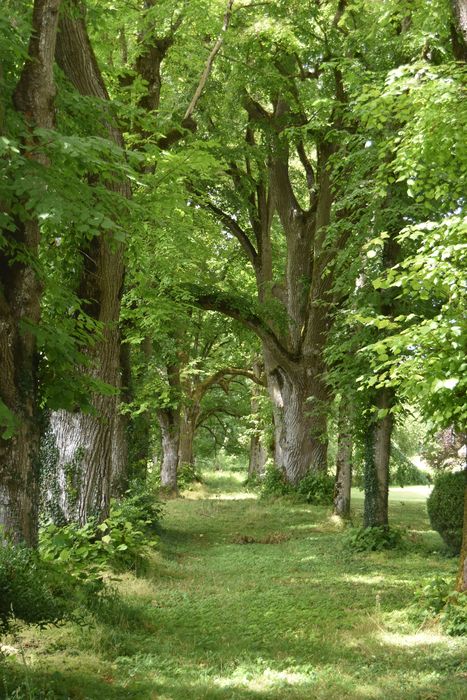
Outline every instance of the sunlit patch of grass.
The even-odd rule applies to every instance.
[[[26,628],[19,634],[23,652],[0,663],[0,690],[6,677],[5,697],[28,678],[32,687],[41,689],[33,698],[168,700],[330,700],[345,698],[356,700],[463,700],[466,695],[465,640],[445,638],[437,627],[417,629],[407,612],[419,581],[437,574],[455,574],[456,561],[439,555],[441,544],[438,534],[430,532],[421,491],[411,486],[412,497],[391,496],[391,518],[421,539],[406,552],[344,553],[340,545],[341,532],[326,508],[282,501],[262,502],[243,487],[244,473],[211,472],[183,498],[169,502],[161,540],[144,579],[125,574],[114,583],[120,595],[100,605],[82,627],[69,625],[41,632]],[[361,518],[362,501],[357,493],[353,506],[355,523]],[[236,536],[244,537],[249,546],[235,544]],[[19,645],[17,640],[4,640],[4,644]]]

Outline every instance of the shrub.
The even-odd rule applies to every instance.
[[[462,593],[455,592],[451,593],[441,616],[442,627],[447,634],[451,636],[467,636],[467,593]]]
[[[444,472],[436,478],[434,487],[428,499],[427,504],[428,513],[431,525],[434,530],[438,531],[453,555],[458,554],[461,548],[462,536],[464,493],[466,482],[466,472]]]
[[[146,557],[150,547],[156,544],[155,534],[162,512],[162,504],[142,489],[138,490],[133,488],[124,499],[112,501],[109,518],[98,525],[95,520],[90,520],[83,528],[73,523],[60,528],[51,523],[41,529],[40,538],[40,547],[45,559],[62,563],[71,575],[99,589],[103,587],[103,570],[107,568],[118,570],[136,568],[142,564]]]
[[[61,567],[44,562],[36,551],[20,546],[5,544],[0,547],[0,627],[4,630],[9,628],[14,618],[38,625],[54,624],[68,617],[71,613],[74,595],[74,583]]]
[[[180,490],[185,490],[190,488],[193,483],[202,483],[203,481],[201,474],[197,471],[194,465],[187,464],[183,464],[179,469],[177,475],[177,483]]]
[[[422,624],[431,619],[438,619],[441,623],[443,629],[449,636],[460,636],[467,635],[467,594],[453,591],[454,582],[438,576],[428,581],[424,582],[420,589],[415,592],[414,601],[411,607],[411,616],[418,624]]]
[[[291,494],[293,492],[293,488],[287,481],[283,472],[275,466],[272,465],[267,467],[262,483],[261,490],[261,497],[279,497]]]
[[[145,485],[134,483],[126,493],[124,498],[113,501],[111,505],[110,518],[116,520],[118,512],[118,517],[130,521],[133,525],[137,525],[148,535],[153,534],[158,532],[160,528],[160,520],[162,519],[164,506],[162,502],[157,500],[151,491],[149,491]]]
[[[334,478],[326,473],[316,472],[309,472],[299,483],[296,489],[297,493],[308,503],[318,505],[331,505],[333,501],[334,491]]]
[[[381,526],[380,527],[356,528],[348,528],[343,536],[343,548],[359,552],[380,551],[389,549],[404,548],[404,541],[402,533],[399,529]]]

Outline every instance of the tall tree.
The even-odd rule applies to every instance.
[[[260,41],[253,47],[249,40],[251,28],[238,20],[246,37],[242,47],[244,59],[256,68],[241,79],[235,67],[229,66],[230,77],[222,77],[237,90],[228,98],[231,115],[212,110],[209,133],[227,144],[221,156],[226,164],[226,177],[219,185],[208,188],[199,200],[239,244],[255,278],[258,305],[235,295],[209,293],[195,295],[200,304],[238,319],[257,334],[262,342],[267,383],[273,405],[276,436],[275,459],[291,483],[297,483],[309,469],[323,470],[327,469],[327,442],[326,417],[329,398],[323,356],[330,319],[333,273],[337,253],[350,233],[344,227],[330,244],[329,226],[340,214],[334,208],[336,182],[333,186],[332,163],[347,137],[344,121],[346,98],[342,72],[333,65],[341,21],[347,3],[326,3],[326,8],[302,8],[295,23],[287,23],[285,4],[264,9],[264,24],[250,24],[260,28]],[[306,43],[298,24],[310,10],[312,22],[327,27],[321,39]],[[313,100],[320,100],[328,106],[326,115],[313,113]],[[229,133],[240,136],[243,130],[243,140],[233,143]],[[283,32],[287,33],[288,41],[283,40]]]
[[[2,247],[0,253],[0,404],[15,416],[16,429],[12,436],[0,436],[0,524],[12,539],[34,545],[37,537],[38,475],[37,466],[40,432],[40,423],[38,413],[37,353],[36,336],[27,324],[37,325],[40,318],[41,283],[34,265],[37,255],[41,232],[39,220],[33,214],[28,217],[13,216],[13,225],[2,232]],[[26,126],[23,145],[28,157],[37,164],[38,171],[48,167],[48,160],[34,129],[51,129],[54,122],[54,104],[55,88],[53,74],[54,54],[61,0],[34,0],[32,29],[27,58],[14,94],[14,106],[23,117]]]
[[[90,412],[61,410],[51,413],[50,428],[56,460],[57,479],[64,484],[71,484],[71,488],[64,488],[60,496],[60,507],[65,520],[75,520],[83,525],[92,514],[104,519],[108,515],[112,477],[126,470],[126,438],[119,413],[121,378],[121,349],[119,325],[121,295],[123,290],[124,264],[123,245],[110,226],[93,236],[81,249],[83,260],[82,272],[78,287],[78,295],[84,302],[87,313],[102,325],[102,336],[89,351],[92,376],[113,388],[114,392],[96,393],[92,401],[94,410]],[[94,98],[101,103],[102,129],[109,141],[123,151],[123,136],[113,122],[109,107],[109,97],[86,29],[83,4],[78,0],[73,0],[71,6],[61,15],[56,51],[57,61],[67,77],[81,95]],[[105,187],[125,200],[131,197],[130,181],[120,174],[105,182]]]

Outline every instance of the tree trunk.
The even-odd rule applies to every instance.
[[[262,440],[261,434],[255,433],[251,436],[250,443],[249,455],[248,478],[259,477],[264,474],[266,462],[268,457],[267,450]]]
[[[161,488],[164,493],[168,495],[176,495],[178,491],[177,479],[178,461],[180,438],[180,419],[177,410],[168,408],[158,411],[158,420],[162,435],[162,459],[160,477],[161,475]]]
[[[267,450],[264,444],[263,437],[263,422],[260,410],[260,403],[261,391],[258,384],[252,382],[251,389],[251,405],[252,427],[252,434],[250,440],[248,478],[253,478],[261,476],[264,472],[266,462],[268,457]],[[260,379],[262,372],[261,363],[257,362],[253,366],[253,373]]]
[[[390,411],[394,403],[394,394],[392,390],[387,388],[383,388],[378,391],[374,405],[376,409],[389,412],[383,417],[372,419],[367,430],[364,481],[365,494],[364,507],[364,527],[388,526],[388,505],[389,471],[391,437],[393,426],[393,417]]]
[[[352,477],[352,450],[353,444],[351,430],[351,425],[348,402],[345,399],[341,398],[339,406],[338,435],[338,440],[336,462],[336,476],[334,506],[334,513],[339,516],[345,519],[349,518],[350,514],[351,491]]]
[[[188,406],[183,408],[181,413],[180,428],[179,458],[178,462],[180,467],[194,465],[194,455],[193,450],[194,436],[196,428],[197,414],[200,412],[196,408]]]
[[[454,19],[452,27],[452,36],[453,52],[456,59],[463,62],[467,61],[467,0],[452,0],[453,14]]]
[[[58,479],[62,486],[70,482],[66,475],[71,471],[73,475],[71,492],[60,494],[60,507],[66,521],[75,520],[83,525],[91,515],[103,520],[108,514],[112,480],[121,484],[126,482],[127,457],[126,434],[119,411],[121,380],[121,343],[118,325],[124,273],[123,245],[114,239],[112,233],[103,232],[91,241],[85,253],[79,295],[84,300],[88,300],[85,311],[103,325],[102,337],[89,352],[93,377],[115,388],[115,395],[94,394],[93,401],[94,415],[59,411],[52,415],[50,424],[53,435]],[[123,147],[123,140],[119,131],[107,121],[106,108],[109,98],[84,23],[81,4],[74,1],[74,16],[63,15],[60,20],[60,30],[57,43],[57,61],[80,94],[99,98],[103,105],[103,119],[109,139],[119,147]],[[105,182],[107,189],[127,200],[132,196],[128,180]]]
[[[40,228],[36,219],[23,222],[17,221],[15,231],[5,231],[4,236],[11,245],[3,248],[0,254],[0,400],[16,419],[17,429],[11,438],[0,437],[0,524],[5,534],[15,542],[23,541],[33,547],[36,543],[39,484],[38,463],[40,428],[38,412],[36,339],[34,334],[20,327],[25,322],[39,324],[42,287],[34,269],[16,257],[17,246],[24,246],[29,257],[36,258],[40,237]],[[53,79],[53,66],[60,0],[36,0],[34,4],[32,30],[28,53],[14,96],[14,104],[17,111],[22,114],[31,130],[37,127],[48,128],[53,127],[55,86]],[[39,166],[47,167],[48,161],[39,148],[29,150],[28,157],[36,161]]]
[[[276,465],[284,472],[289,483],[295,485],[310,471],[327,471],[327,418],[326,414],[327,394],[324,385],[317,381],[304,361],[302,366],[285,368],[272,364],[270,353],[265,353],[265,362],[268,390],[273,404],[275,432],[275,453]]]

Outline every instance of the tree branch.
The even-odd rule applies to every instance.
[[[229,26],[232,14],[233,6],[235,0],[228,0],[222,28],[217,40],[210,53],[207,60],[206,65],[202,74],[199,82],[191,101],[185,113],[183,120],[185,121],[191,118],[195,110],[204,89],[207,81],[211,72],[213,63],[216,56],[223,45],[225,34]]]
[[[258,254],[245,231],[241,227],[235,219],[211,202],[207,202],[204,206],[214,213],[219,220],[224,224],[240,243],[245,254],[255,270],[258,263]]]
[[[265,344],[272,353],[277,357],[279,361],[288,366],[296,360],[295,356],[287,350],[267,324],[258,316],[248,309],[248,301],[239,297],[237,299],[219,291],[206,292],[194,285],[190,285],[189,290],[191,294],[193,304],[207,310],[216,311],[238,321],[257,335]]]
[[[197,394],[197,398],[201,400],[208,390],[215,385],[220,384],[223,378],[230,376],[232,377],[237,376],[244,376],[260,386],[265,386],[265,381],[256,375],[253,371],[243,368],[223,368],[201,382],[196,388],[194,393]]]

